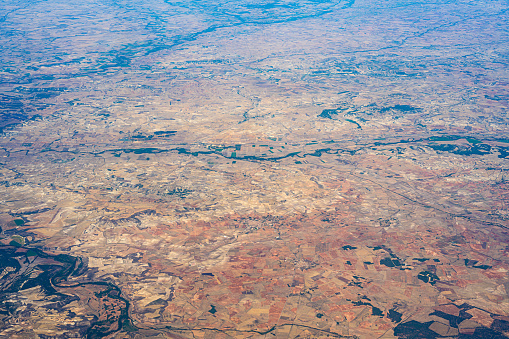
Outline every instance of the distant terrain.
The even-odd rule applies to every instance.
[[[507,1],[453,2],[385,1],[163,1],[5,1],[0,6],[0,338],[507,338],[509,334],[509,8]]]

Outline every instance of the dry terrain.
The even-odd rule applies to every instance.
[[[5,1],[0,6],[0,338],[504,338],[509,336],[509,5],[503,1],[422,2],[397,0],[213,1],[85,1]]]

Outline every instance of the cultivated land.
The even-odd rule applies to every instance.
[[[0,10],[0,338],[326,338],[506,338],[509,334],[509,134],[507,113],[509,101],[509,12],[506,2],[316,1],[283,2],[209,1],[81,2],[77,4],[53,0],[46,2],[2,2]]]

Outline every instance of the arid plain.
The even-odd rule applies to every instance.
[[[55,0],[20,2],[7,0],[0,4],[0,243],[0,338],[492,338],[509,336],[509,116],[509,7],[505,1],[455,2],[381,1],[155,1],[83,1],[78,4]]]

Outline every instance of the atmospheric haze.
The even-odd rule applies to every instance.
[[[509,5],[507,1],[319,0],[74,1],[3,0],[0,9],[0,338],[454,338],[507,338],[509,334]]]

